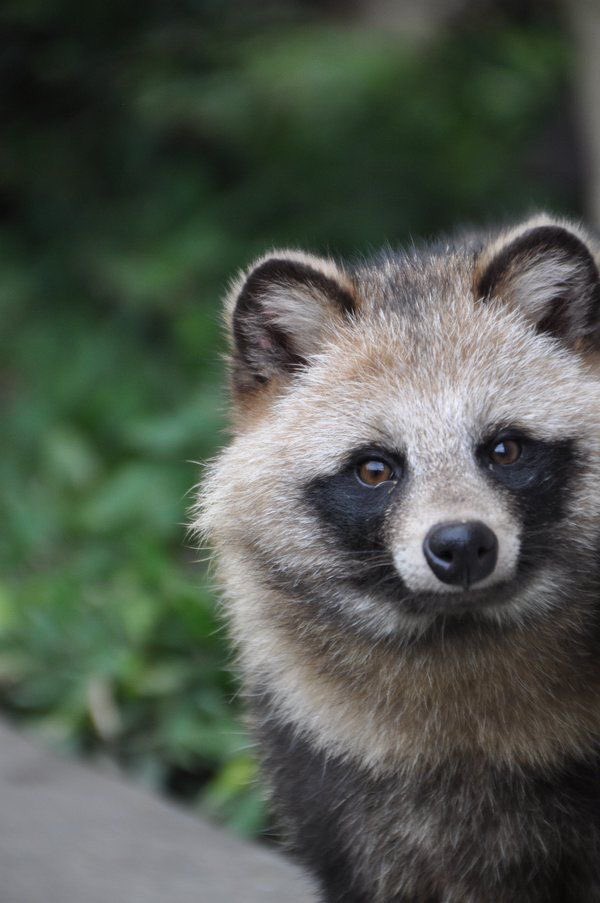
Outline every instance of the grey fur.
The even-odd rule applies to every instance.
[[[596,793],[596,758],[600,736],[599,560],[600,536],[600,391],[597,318],[598,285],[593,242],[580,227],[542,217],[498,234],[376,260],[351,270],[299,252],[273,252],[294,267],[272,268],[270,284],[249,283],[253,268],[234,285],[227,305],[229,322],[235,324],[237,299],[246,291],[241,338],[232,348],[234,439],[208,471],[194,523],[216,549],[225,607],[277,802],[299,853],[323,877],[325,867],[311,844],[311,815],[294,785],[303,768],[309,782],[305,794],[332,829],[318,843],[340,859],[339,876],[322,878],[330,901],[454,903],[599,899],[595,850],[600,848],[600,814],[582,821],[575,811]],[[379,553],[347,547],[308,503],[307,486],[322,486],[345,466],[350,449],[374,444],[392,449],[406,461],[407,478],[382,518]],[[569,449],[569,467],[543,503],[538,528],[504,489],[491,480],[472,452],[498,426],[517,426],[549,448]],[[500,541],[497,570],[467,594],[434,578],[422,556],[423,536],[438,521],[475,519],[491,524]],[[536,559],[526,580],[520,566],[526,553]],[[386,569],[387,577],[369,582],[369,570]]]

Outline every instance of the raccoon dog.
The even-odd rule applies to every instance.
[[[600,282],[593,243],[581,228],[542,215],[515,228],[379,258],[352,268],[293,250],[266,255],[239,279],[229,297],[234,438],[210,470],[199,505],[197,524],[215,547],[227,613],[276,810],[294,851],[318,879],[324,900],[351,903],[582,903],[600,900]]]

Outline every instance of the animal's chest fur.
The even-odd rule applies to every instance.
[[[568,903],[594,903],[600,899],[600,786],[596,762],[565,765],[550,776],[494,767],[480,760],[449,760],[438,766],[376,776],[350,762],[319,752],[264,710],[259,729],[279,815],[287,827],[297,853],[316,869],[329,901],[349,903]]]

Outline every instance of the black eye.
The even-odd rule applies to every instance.
[[[489,454],[490,459],[494,464],[502,466],[512,465],[521,457],[522,451],[522,444],[516,439],[505,438],[496,441],[491,444]]]
[[[376,487],[393,479],[394,475],[392,468],[383,460],[373,458],[360,462],[356,468],[356,474],[359,481],[363,484],[370,487]]]

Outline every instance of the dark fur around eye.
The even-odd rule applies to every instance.
[[[399,456],[378,448],[361,448],[350,455],[342,469],[336,473],[315,478],[305,487],[305,498],[312,509],[316,511],[322,521],[335,531],[346,549],[361,550],[383,546],[383,528],[386,514],[397,499],[403,474],[403,465]],[[384,461],[393,472],[393,480],[373,488],[360,483],[356,475],[357,464],[371,459]]]
[[[481,465],[489,478],[510,492],[523,525],[523,542],[527,544],[527,533],[556,525],[562,518],[568,490],[581,465],[581,459],[577,453],[574,441],[568,438],[552,441],[533,438],[521,432],[506,430],[495,434],[493,438],[481,445],[477,453]],[[519,459],[508,466],[499,465],[490,460],[489,449],[494,443],[514,438],[522,446]]]

